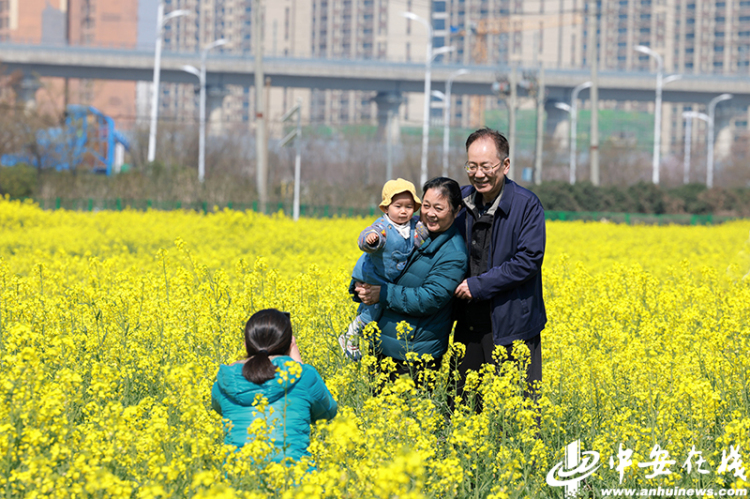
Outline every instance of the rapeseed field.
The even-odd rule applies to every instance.
[[[336,498],[561,497],[577,488],[580,497],[601,497],[616,487],[677,493],[698,488],[732,496],[747,488],[750,463],[750,221],[738,221],[710,227],[633,227],[602,223],[548,223],[543,282],[549,322],[543,334],[544,382],[537,408],[524,398],[518,367],[507,363],[500,374],[489,369],[469,379],[470,391],[452,413],[447,403],[451,390],[451,362],[423,385],[403,377],[376,390],[390,369],[367,354],[359,364],[345,361],[335,340],[352,318],[356,308],[347,295],[348,276],[358,255],[356,238],[369,219],[300,220],[224,210],[206,215],[184,212],[46,212],[28,203],[0,202],[0,497],[245,498]],[[267,462],[270,445],[263,420],[252,427],[257,438],[238,453],[223,445],[222,420],[210,407],[210,391],[219,365],[243,357],[242,326],[255,310],[272,306],[290,312],[303,358],[319,370],[340,406],[336,418],[313,427],[311,460],[288,466]],[[485,405],[481,415],[470,410],[480,394]],[[447,355],[460,357],[462,345],[455,344]]]

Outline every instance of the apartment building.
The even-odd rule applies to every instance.
[[[432,15],[435,46],[452,45],[457,49],[450,55],[451,61],[465,64],[486,63],[500,65],[515,64],[526,67],[544,66],[548,68],[589,68],[589,9],[596,9],[597,17],[596,33],[600,70],[656,71],[656,60],[635,50],[638,45],[646,46],[663,56],[665,74],[699,74],[750,75],[750,0],[612,0],[606,1],[568,0],[432,0]],[[683,110],[698,109],[695,103],[674,104],[665,103],[662,112],[662,138],[663,154],[678,153],[684,141]],[[718,137],[717,151],[729,151],[732,142],[742,142],[747,133],[748,114],[727,116],[728,127],[723,127]],[[468,99],[455,95],[453,119],[467,127],[470,110]],[[602,102],[602,106],[654,111],[652,103]],[[700,148],[706,134],[701,121],[693,127],[694,143]],[[486,108],[497,107],[497,100],[486,99]]]
[[[596,28],[599,51],[599,66],[602,70],[655,71],[655,59],[634,50],[637,45],[646,45],[664,57],[665,73],[750,75],[750,0],[617,0],[593,2],[586,0],[279,0],[263,2],[264,57],[343,58],[424,62],[427,31],[420,23],[402,17],[408,11],[431,21],[434,47],[455,46],[455,51],[439,58],[455,63],[578,68],[588,68],[589,8],[596,8],[599,15]],[[0,0],[0,40],[37,43],[152,48],[158,0]],[[228,42],[214,51],[253,56],[254,0],[164,0],[165,10],[188,9],[191,15],[171,20],[163,29],[164,51],[194,52],[221,37]],[[304,120],[328,124],[375,122],[377,113],[373,92],[314,90],[275,87],[271,80],[268,101],[270,124],[280,130],[277,122],[284,111],[302,99]],[[123,122],[137,117],[147,121],[150,106],[149,83],[136,84],[123,82],[63,81],[45,80],[45,87],[38,92],[39,101],[60,110],[66,101],[94,105]],[[253,126],[255,91],[252,86],[211,89],[209,103],[214,121],[247,129]],[[162,84],[159,114],[165,119],[197,121],[196,85]],[[675,104],[663,104],[663,154],[673,152],[683,143],[682,111],[688,108],[699,109],[694,103]],[[406,93],[399,113],[402,124],[421,124],[423,95]],[[471,125],[470,115],[477,112],[465,96],[453,95],[452,121],[463,126]],[[748,116],[732,116],[718,140],[732,141],[746,132]],[[653,110],[653,103],[602,103],[606,106]],[[704,135],[701,122],[693,127],[698,148]],[[483,100],[486,109],[499,106],[497,99]],[[434,120],[442,120],[440,110],[434,109]]]
[[[265,58],[290,57],[301,58],[372,59],[406,61],[424,61],[427,30],[403,17],[402,12],[413,11],[426,18],[430,16],[430,0],[280,0],[272,2],[263,2],[263,52]],[[164,51],[195,51],[220,37],[229,42],[216,51],[254,57],[254,0],[165,0],[167,10],[186,9],[196,14],[172,20],[164,36]],[[300,99],[303,104],[303,120],[323,124],[337,124],[375,122],[377,113],[373,92],[299,89],[276,87],[271,80],[267,106],[272,135],[281,133],[280,116]],[[220,109],[214,111],[214,119],[231,126],[242,123],[249,127],[254,126],[255,92],[253,86],[224,88],[225,96]],[[196,115],[194,89],[188,85],[162,85],[161,116],[172,116],[176,119],[191,120]],[[415,94],[406,98],[401,111],[401,119],[421,124],[422,94]]]
[[[403,16],[404,12],[412,12],[426,19],[430,19],[431,7],[429,0],[312,0],[312,57],[350,59],[366,59],[408,62],[424,62],[428,31],[424,26]],[[364,122],[375,120],[377,111],[373,92],[337,91],[312,91],[311,119],[316,122],[331,123]],[[421,124],[423,94],[406,94],[400,110],[401,123]]]
[[[0,0],[0,40],[8,42],[54,45],[82,45],[91,46],[133,48],[136,42],[137,0]],[[135,84],[131,82],[122,82],[91,80],[44,78],[36,94],[37,107],[42,111],[60,114],[67,103],[90,105],[98,108],[118,121],[118,126],[132,122],[135,111]]]

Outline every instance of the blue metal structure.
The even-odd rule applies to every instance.
[[[113,119],[91,106],[68,105],[64,123],[61,127],[55,127],[38,131],[35,144],[26,145],[26,150],[20,153],[3,155],[0,159],[0,166],[13,166],[17,164],[27,164],[39,168],[54,168],[59,171],[79,168],[112,175],[115,161],[116,144],[121,144],[129,151],[129,141],[120,131],[116,130]]]

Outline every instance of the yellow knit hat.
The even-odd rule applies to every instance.
[[[415,211],[419,210],[421,206],[421,199],[417,196],[414,184],[402,178],[399,178],[395,180],[390,180],[386,182],[382,190],[382,201],[379,206],[381,210],[385,213],[388,207],[391,203],[394,196],[401,193],[407,192],[411,194],[415,203]]]

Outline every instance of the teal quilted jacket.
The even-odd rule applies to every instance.
[[[403,361],[407,351],[431,355],[435,358],[440,358],[446,352],[453,322],[452,317],[453,294],[458,285],[465,278],[468,259],[464,240],[455,226],[433,238],[429,239],[412,253],[405,269],[396,282],[381,287],[380,302],[386,306],[378,325],[381,331],[380,340],[376,347],[384,355]],[[406,321],[412,329],[406,337],[396,331],[400,321]]]
[[[297,363],[287,356],[272,358],[272,362],[277,368],[276,377],[257,386],[242,375],[243,364],[221,365],[212,389],[212,407],[227,420],[225,443],[241,448],[246,442],[254,437],[247,432],[249,427],[255,418],[266,418],[268,425],[274,425],[270,437],[274,442],[276,452],[271,458],[276,461],[281,461],[287,457],[297,460],[305,455],[309,455],[308,449],[310,442],[310,424],[318,420],[334,418],[337,411],[337,405],[319,374],[314,367],[305,364],[301,365],[302,371],[298,378],[290,373],[288,363]],[[260,413],[253,405],[259,393],[269,401],[265,413]],[[281,372],[287,372],[287,380],[283,379]]]

